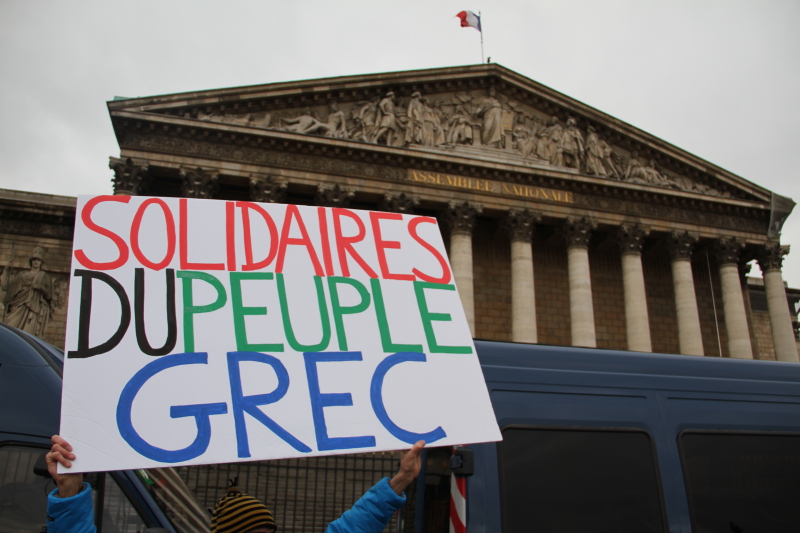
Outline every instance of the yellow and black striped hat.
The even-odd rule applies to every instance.
[[[277,530],[272,514],[265,505],[255,498],[239,491],[237,485],[238,479],[232,480],[225,496],[219,500],[212,515],[211,528],[211,533],[246,533],[258,528],[272,528],[273,531]]]

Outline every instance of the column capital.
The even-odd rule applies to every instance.
[[[355,188],[343,187],[338,184],[331,185],[322,183],[318,185],[315,200],[315,204],[324,207],[333,207],[344,208],[349,207],[351,201],[355,194]]]
[[[666,244],[672,261],[681,260],[691,260],[693,250],[698,240],[697,236],[691,234],[687,231],[681,232],[673,229],[670,233],[666,241]]]
[[[251,201],[263,203],[285,203],[286,193],[288,185],[285,181],[278,181],[272,176],[254,174],[250,176],[249,182],[250,188],[249,193],[249,197]]]
[[[476,216],[483,212],[483,205],[472,203],[466,201],[462,202],[455,201],[451,201],[444,213],[444,217],[451,230],[451,234],[471,234],[474,228]]]
[[[199,167],[192,169],[180,169],[179,174],[182,180],[182,196],[189,198],[212,199],[216,194],[219,187],[218,181],[219,173],[213,170],[209,171]]]
[[[535,225],[540,222],[542,217],[540,213],[532,212],[527,209],[512,209],[508,211],[505,221],[505,226],[509,234],[512,241],[519,241],[530,242],[533,236]]]
[[[739,257],[741,252],[744,247],[743,243],[739,241],[734,237],[722,237],[715,242],[712,249],[715,256],[720,266],[730,264],[738,264]]]
[[[777,243],[766,243],[757,253],[756,258],[763,272],[774,270],[780,271],[782,267],[783,256],[788,254],[790,247],[776,242]]]
[[[114,171],[114,177],[112,181],[114,185],[114,194],[134,196],[140,194],[142,181],[149,168],[149,164],[145,161],[136,161],[129,157],[124,159],[109,157],[109,168]]]
[[[739,263],[738,266],[740,282],[745,287],[747,278],[753,266],[749,263]]]
[[[576,246],[588,248],[588,244],[593,230],[597,229],[597,223],[594,219],[587,217],[582,217],[578,218],[572,217],[568,217],[560,229],[561,234],[566,238],[568,248]]]
[[[386,193],[380,206],[379,209],[383,211],[405,214],[413,214],[416,208],[420,205],[420,200],[419,196],[413,195],[408,195],[404,192],[398,193]]]
[[[643,228],[638,224],[623,224],[615,232],[614,237],[620,248],[622,254],[630,253],[641,254],[642,249],[644,242],[644,238],[649,234],[649,230]]]

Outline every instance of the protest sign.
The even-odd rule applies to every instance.
[[[78,201],[71,275],[62,404],[61,432],[78,456],[71,471],[100,471],[405,449],[418,440],[444,445],[500,440],[500,435],[435,218],[345,209],[213,200],[111,196],[81,196]]]

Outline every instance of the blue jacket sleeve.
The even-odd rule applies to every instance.
[[[93,522],[94,518],[92,498],[92,491],[88,483],[84,483],[84,489],[76,495],[68,498],[60,498],[56,496],[58,489],[53,490],[48,496],[47,516],[48,520],[47,533],[96,533],[96,528]]]
[[[346,511],[340,518],[329,524],[326,533],[379,533],[388,525],[393,513],[401,507],[406,501],[405,495],[398,496],[389,484],[389,478],[383,478],[357,501],[350,510]]]

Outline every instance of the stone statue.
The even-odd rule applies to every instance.
[[[51,277],[42,270],[44,250],[40,247],[35,247],[29,259],[30,270],[21,272],[10,278],[6,297],[5,322],[12,326],[42,338],[51,317],[52,309],[51,304],[53,297],[53,283]]]
[[[306,109],[301,115],[293,118],[281,118],[280,120],[284,125],[284,130],[296,133],[305,133],[320,123],[317,118],[312,115],[310,110]]]
[[[539,132],[539,141],[537,144],[537,155],[542,159],[547,161],[551,164],[564,167],[564,163],[561,150],[561,140],[563,133],[563,129],[556,117],[552,117],[548,120],[547,127]]]
[[[647,183],[644,179],[644,174],[641,164],[638,159],[638,151],[634,150],[631,154],[631,156],[627,162],[623,178],[623,180],[641,183]]]
[[[412,94],[407,110],[407,114],[408,122],[406,130],[405,140],[406,144],[425,144],[423,137],[423,124],[425,112],[424,105],[422,101],[420,92],[416,91]]]
[[[638,151],[633,151],[627,165],[625,175],[625,179],[634,183],[667,187],[674,185],[679,188],[678,184],[665,177],[659,172],[653,159],[649,160],[646,166],[642,166],[638,159]]]
[[[577,121],[572,117],[567,118],[567,126],[562,135],[560,145],[563,161],[563,165],[569,167],[576,169],[580,169],[583,165],[584,153],[584,142],[583,135],[577,127]]]
[[[616,164],[619,157],[614,153],[612,148],[606,141],[601,139],[600,144],[603,155],[602,163],[608,176],[617,179],[621,179],[621,174]]]
[[[443,140],[443,144],[447,143],[449,128],[450,116],[442,109],[443,103],[441,100],[437,100],[437,101],[433,103],[433,112],[437,117],[438,121],[442,128]]]
[[[445,144],[444,129],[438,114],[428,104],[426,98],[422,98],[423,112],[423,120],[422,137],[424,146],[439,146]]]
[[[588,134],[586,140],[585,156],[586,160],[586,170],[588,174],[604,177],[608,174],[603,161],[605,157],[604,148],[601,144],[601,141],[594,127],[590,124],[588,127]]]
[[[451,145],[462,144],[473,144],[473,125],[465,109],[462,105],[457,105],[454,115],[450,119],[447,143]]]
[[[488,95],[479,102],[477,116],[483,119],[481,133],[481,141],[483,145],[498,148],[502,148],[503,139],[504,135],[503,130],[503,112],[502,105],[496,97],[496,91],[490,87]]]
[[[347,134],[352,139],[370,143],[376,129],[376,119],[378,100],[376,99],[372,101],[362,102],[354,105],[351,109],[350,114],[350,118],[355,125]]]
[[[647,183],[652,185],[668,187],[670,186],[670,180],[663,176],[656,167],[656,162],[652,158],[644,168],[643,171]]]
[[[390,91],[386,95],[378,104],[377,113],[377,129],[371,141],[373,143],[378,144],[381,139],[385,137],[385,144],[388,146],[395,146],[399,137],[401,128],[396,115],[394,101],[394,93]]]
[[[514,127],[512,130],[512,137],[517,150],[523,157],[536,157],[536,140],[532,131],[525,123],[525,116],[520,114],[516,118]]]
[[[285,129],[296,133],[323,135],[327,137],[340,138],[347,138],[346,119],[345,114],[338,109],[338,105],[336,101],[331,101],[329,105],[329,113],[326,122],[322,122],[316,118],[308,111],[304,114],[297,117],[288,119],[285,118],[281,120],[287,125]]]

